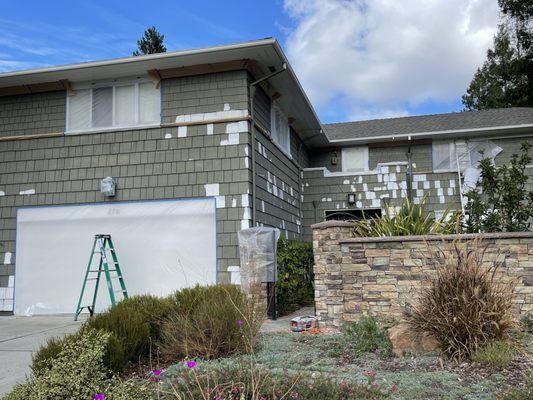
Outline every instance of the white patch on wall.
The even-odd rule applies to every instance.
[[[293,196],[294,196],[294,191],[292,185],[290,188],[290,195]]]
[[[172,138],[172,134],[168,133],[166,133],[164,137],[166,139],[170,139]]]
[[[244,118],[248,117],[248,112],[247,108],[242,110],[228,110],[206,113],[186,114],[177,116],[175,122],[180,123],[199,122],[216,120],[228,118]]]
[[[227,123],[226,126],[226,133],[230,134],[231,133],[236,133],[247,132],[248,130],[248,122],[246,121],[240,121],[238,122]]]
[[[5,196],[5,192],[4,191],[0,191],[0,196]]]
[[[356,207],[358,208],[362,208],[362,202],[361,201],[357,201],[356,203]]]
[[[207,124],[207,135],[213,135],[214,131],[214,124]]]
[[[351,185],[350,188],[352,192],[355,192],[356,190],[355,185]]]
[[[398,184],[395,182],[388,182],[387,185],[387,190],[397,190],[398,188]]]
[[[368,191],[368,184],[364,183],[363,186],[363,191],[366,192]]]
[[[234,198],[232,200],[232,208],[235,208],[237,205],[237,200],[238,199]]]
[[[380,166],[380,172],[383,174],[388,174],[389,172],[389,167],[387,166]]]
[[[440,189],[437,189],[437,195],[440,196],[444,195],[444,190],[442,188],[438,188]]]
[[[454,179],[450,179],[449,181],[450,187],[454,188],[456,185],[455,181]]]
[[[426,181],[426,174],[416,174],[414,175],[413,176],[413,181],[416,182],[421,182]]]
[[[413,199],[414,204],[420,204],[420,198],[416,197]]]
[[[187,126],[182,126],[178,127],[178,133],[177,137],[180,138],[186,137],[187,135]]]
[[[447,193],[449,196],[453,196],[454,194],[454,188],[451,187],[447,189]]]
[[[217,196],[215,197],[216,203],[216,208],[224,208],[225,206],[225,196]]]
[[[20,195],[31,195],[35,194],[35,189],[27,189],[29,190],[20,191],[19,194]]]
[[[396,173],[400,173],[401,171],[401,170],[400,166],[396,166]]]
[[[309,184],[307,181],[305,184],[305,187],[308,187],[309,185]]]
[[[412,163],[412,167],[415,168],[416,168],[416,163]]]
[[[350,184],[350,180],[346,179],[347,180],[343,180],[343,184],[347,185]]]
[[[362,183],[362,176],[359,176],[358,178],[358,182],[356,183]]]
[[[423,189],[427,190],[430,189],[430,182],[428,181],[424,181],[423,184]]]
[[[218,183],[214,183],[212,184],[205,184],[204,187],[206,192],[206,196],[218,196],[219,194],[219,185]]]
[[[381,194],[379,198],[381,199],[385,198],[389,198],[390,197],[389,194]]]
[[[262,208],[262,212],[265,212],[265,203],[263,199],[261,202]]]
[[[12,253],[10,252],[6,252],[4,255],[4,264],[11,264]]]
[[[439,196],[439,202],[442,204],[446,203],[445,202],[445,197],[443,196]]]
[[[392,173],[390,174],[389,175],[389,180],[392,181],[396,181],[397,179],[396,173]]]
[[[230,283],[236,285],[240,285],[241,281],[240,272],[240,267],[238,266],[229,266],[227,269],[227,270],[230,274]]]
[[[397,190],[393,190],[392,193],[392,198],[396,199],[397,197]]]
[[[417,190],[416,191],[416,195],[419,197],[423,197],[424,195],[424,191],[419,189]]]
[[[399,185],[400,189],[407,189],[407,182],[405,181],[401,181]]]
[[[250,202],[249,200],[249,196],[250,195],[244,194],[242,195],[241,196],[241,206],[244,207],[249,207]]]
[[[242,220],[241,223],[241,231],[242,229],[246,229],[250,228],[250,221],[248,220]]]
[[[438,181],[434,181],[434,187],[437,189],[441,188],[440,180],[436,180]]]
[[[377,175],[378,183],[381,183],[383,180],[383,175],[379,174]]]
[[[229,103],[225,103],[223,109],[225,111],[230,111],[231,108],[230,107]]]
[[[221,147],[222,146],[231,145],[235,145],[239,144],[239,138],[240,134],[238,133],[229,133],[228,135],[228,139],[225,139],[220,142]]]
[[[366,191],[365,196],[367,200],[371,200],[376,199],[376,195],[375,192],[367,192]]]
[[[418,190],[418,182],[414,182],[413,180],[412,185],[412,189],[416,190],[417,188]]]
[[[373,208],[377,208],[381,207],[381,200],[379,199],[373,199],[372,202],[372,206]]]
[[[248,157],[244,157],[244,162],[245,168],[248,168],[249,166],[249,161]]]
[[[278,190],[277,186],[274,185],[273,184],[272,189],[274,196],[278,197]]]
[[[385,183],[389,181],[389,176],[388,174],[384,174],[383,177],[383,182],[385,182]]]

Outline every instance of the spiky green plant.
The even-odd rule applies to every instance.
[[[355,223],[354,231],[354,235],[360,237],[373,237],[396,236],[419,235],[445,234],[456,233],[460,225],[461,213],[452,211],[448,208],[440,218],[436,219],[433,212],[428,213],[424,209],[424,205],[426,201],[426,197],[424,197],[419,204],[415,204],[406,198],[403,201],[401,207],[397,209],[388,205],[384,214],[378,217],[364,218]]]

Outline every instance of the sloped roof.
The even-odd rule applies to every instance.
[[[355,141],[376,141],[410,136],[421,137],[447,133],[475,131],[494,130],[526,126],[533,128],[533,107],[521,108],[517,107],[475,111],[458,112],[443,114],[425,115],[351,122],[324,124],[322,128],[331,142]]]

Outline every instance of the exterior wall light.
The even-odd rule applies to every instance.
[[[348,204],[353,205],[356,203],[356,198],[355,193],[349,193],[348,196]]]

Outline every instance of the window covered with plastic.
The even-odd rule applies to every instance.
[[[273,141],[279,145],[287,154],[290,154],[290,128],[287,117],[284,114],[277,103],[273,101],[271,109],[271,133]]]
[[[152,82],[139,80],[139,81],[108,84],[94,84],[89,87],[76,88],[67,98],[67,132],[72,132],[92,130],[103,130],[111,128],[122,128],[152,125],[160,123],[160,91]]]

